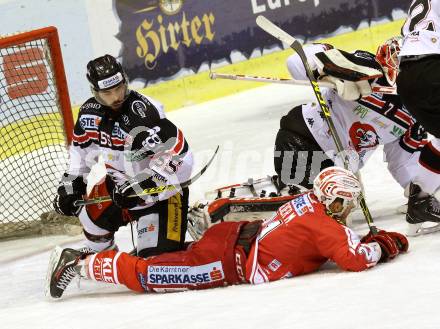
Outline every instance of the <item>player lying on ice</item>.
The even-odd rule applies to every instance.
[[[298,195],[278,209],[274,216],[264,221],[254,221],[224,222],[211,226],[199,241],[190,244],[186,250],[142,258],[115,251],[105,251],[94,254],[88,254],[72,249],[55,249],[50,260],[47,277],[46,294],[54,298],[59,298],[73,279],[78,276],[93,280],[116,284],[123,284],[132,290],[139,292],[164,292],[211,288],[243,283],[257,284],[297,276],[315,271],[329,259],[335,262],[341,269],[351,271],[362,271],[374,266],[380,262],[385,262],[408,250],[408,240],[402,235],[395,232],[380,231],[377,235],[368,234],[361,239],[349,228],[340,223],[357,204],[361,189],[358,179],[349,171],[336,167],[329,167],[322,171],[314,181],[313,191]]]
[[[314,44],[304,48],[312,68],[319,79],[336,83],[336,90],[322,87],[322,94],[330,108],[333,121],[343,147],[350,154],[351,162],[350,169],[355,172],[363,166],[374,151],[379,145],[383,145],[384,156],[389,171],[395,179],[409,194],[407,219],[408,225],[408,235],[433,232],[440,227],[421,227],[424,222],[440,222],[440,205],[433,193],[440,188],[440,176],[435,169],[438,165],[438,158],[429,155],[432,146],[427,140],[425,130],[407,110],[403,105],[399,95],[376,93],[372,93],[370,83],[386,87],[395,87],[395,81],[398,74],[398,55],[400,47],[400,38],[392,38],[380,46],[376,55],[365,51],[358,50],[352,54],[341,51],[325,44]],[[321,110],[316,102],[310,102],[294,108],[280,120],[280,128],[276,137],[274,162],[276,171],[281,180],[280,185],[296,183],[309,188],[317,173],[326,167],[333,166],[338,160],[336,148]],[[307,78],[303,63],[298,55],[294,54],[287,59],[287,66],[290,73],[295,79],[303,80]],[[358,80],[368,75],[369,80]]]

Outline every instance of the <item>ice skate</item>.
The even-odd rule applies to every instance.
[[[56,247],[53,251],[50,258],[48,270],[46,278],[46,286],[45,293],[47,297],[60,298],[67,287],[75,277],[80,276],[79,272],[78,263],[86,254],[74,249],[69,248],[63,249]]]
[[[419,196],[421,190],[419,186],[412,183],[410,187],[410,193],[408,203],[408,210],[406,218],[408,225],[407,236],[416,236],[440,231],[440,203],[433,195]]]

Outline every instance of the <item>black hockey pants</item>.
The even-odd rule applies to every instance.
[[[400,72],[397,78],[397,91],[401,98],[403,103],[410,113],[415,117],[417,121],[421,123],[428,132],[438,138],[440,138],[440,55],[433,55],[414,61],[402,59],[400,66]]]
[[[322,150],[310,132],[303,118],[301,105],[292,109],[287,115],[282,117],[280,121],[280,128],[277,134],[275,142],[274,162],[275,170],[279,177],[281,185],[298,184],[310,189],[313,185],[313,180],[321,170],[334,165],[333,161],[324,155]],[[322,153],[317,156],[317,152]]]

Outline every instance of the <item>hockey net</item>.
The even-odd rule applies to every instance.
[[[56,186],[62,173],[66,168],[68,154],[65,144],[70,142],[73,123],[70,103],[57,31],[53,26],[41,29],[0,38],[0,238],[46,233],[50,233],[51,221],[57,224],[64,223],[64,219],[53,216],[50,212],[52,208],[52,200],[56,192]]]

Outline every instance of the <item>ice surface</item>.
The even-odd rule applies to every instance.
[[[0,328],[70,329],[93,328],[191,328],[238,328],[242,329],[271,328],[339,328],[394,328],[440,328],[439,302],[440,298],[440,233],[410,239],[410,252],[390,262],[361,273],[344,272],[327,263],[322,270],[314,274],[257,286],[244,285],[210,290],[158,295],[136,294],[122,287],[82,281],[79,289],[76,284],[71,284],[61,300],[49,301],[44,298],[44,282],[49,250],[15,260],[0,262]],[[167,114],[184,132],[195,153],[197,162],[196,168],[201,168],[217,145],[221,145],[221,151],[212,166],[200,180],[191,187],[192,200],[202,197],[204,191],[233,182],[245,181],[250,177],[256,178],[273,172],[272,151],[279,118],[295,105],[311,97],[310,89],[298,87],[271,85]],[[381,151],[377,151],[362,172],[366,190],[366,199],[378,227],[390,230],[405,231],[404,215],[396,213],[395,208],[404,202],[403,191],[387,172]],[[22,244],[2,242],[0,248],[12,257],[20,245],[31,252],[37,248],[46,248],[59,240],[45,238]],[[117,233],[118,245],[125,250],[131,249],[130,229],[126,228]],[[368,230],[361,213],[357,211],[354,215],[354,229],[362,234]]]

